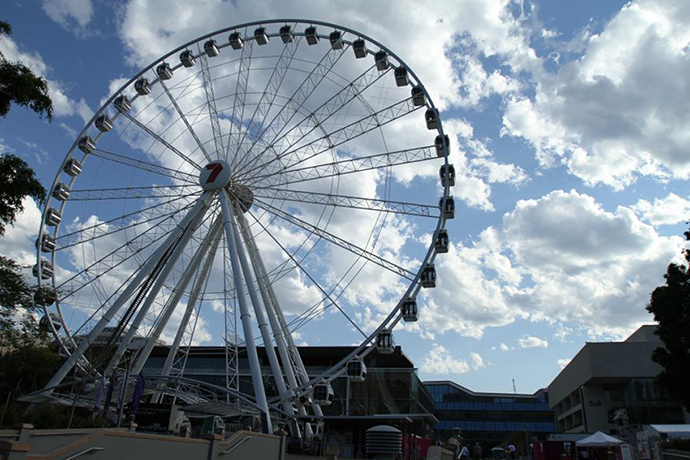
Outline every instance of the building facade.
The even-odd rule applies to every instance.
[[[555,413],[558,433],[593,433],[598,431],[627,438],[644,424],[670,424],[690,422],[680,403],[671,399],[666,391],[656,383],[656,378],[662,368],[651,359],[653,350],[664,345],[655,334],[656,326],[648,325],[641,327],[623,342],[587,343],[560,373],[548,387],[549,401]]]
[[[554,415],[549,406],[546,389],[541,389],[533,394],[493,393],[484,393],[474,392],[451,381],[431,381],[423,383],[433,401],[438,421],[435,431],[438,440],[444,440],[452,435],[454,429],[459,428],[465,441],[473,444],[478,441],[486,453],[491,448],[503,443],[523,445],[535,437],[542,437],[555,431]]]

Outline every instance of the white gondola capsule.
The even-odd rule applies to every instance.
[[[135,83],[135,88],[136,92],[140,95],[146,95],[151,93],[151,89],[150,85],[148,81],[145,77],[140,77]]]
[[[78,148],[83,152],[87,154],[93,152],[96,147],[96,143],[95,142],[91,137],[87,135],[79,139],[78,144]]]
[[[393,335],[391,331],[387,329],[382,329],[378,334],[376,338],[376,346],[379,353],[384,354],[390,354],[394,353],[395,349],[395,340]]]
[[[68,199],[70,195],[70,190],[68,186],[61,182],[57,182],[52,191],[52,195],[56,200],[64,201]]]
[[[115,107],[119,112],[124,113],[130,110],[131,108],[131,103],[127,97],[123,95],[121,95],[115,99],[114,104]]]
[[[319,405],[329,405],[333,402],[334,398],[334,392],[332,387],[329,382],[322,380],[315,384],[313,388],[312,393],[313,402]]]
[[[80,162],[74,158],[70,158],[66,163],[63,169],[65,173],[73,177],[78,176],[82,171],[82,166]]]
[[[436,253],[448,253],[449,241],[447,230],[442,229],[435,233],[434,246]]]
[[[449,164],[450,165],[443,165],[440,167],[439,174],[441,181],[442,187],[451,186],[455,186],[455,171],[454,166]]]
[[[435,147],[436,151],[438,157],[442,157],[446,156],[450,154],[450,141],[448,135],[437,135],[434,142]]]
[[[210,39],[204,43],[204,51],[208,57],[215,57],[219,55],[220,53],[216,40],[212,39]]]
[[[288,25],[283,25],[279,30],[280,35],[282,40],[284,44],[290,43],[293,41],[293,37],[294,37],[290,26]]]
[[[401,306],[401,313],[402,317],[405,322],[414,322],[418,320],[418,310],[417,303],[415,299],[410,297],[410,298],[405,299]]]
[[[438,110],[434,108],[427,110],[425,114],[425,119],[428,130],[434,130],[438,128],[438,124],[439,116]]]
[[[367,50],[365,40],[360,38],[360,39],[355,40],[352,45],[352,47],[354,51],[355,57],[359,59],[362,58],[366,57],[367,54]]]
[[[338,50],[343,48],[342,34],[338,31],[334,31],[330,33],[329,38],[330,43],[333,50]]]
[[[354,356],[347,364],[347,376],[349,381],[358,383],[365,381],[367,373],[366,367],[363,361],[360,357]]]
[[[381,50],[377,52],[376,52],[374,56],[375,63],[378,70],[381,71],[387,70],[389,68],[388,55],[385,51]]]
[[[156,69],[156,73],[158,76],[160,80],[168,80],[172,78],[173,74],[173,72],[171,66],[166,62],[164,62],[159,65],[158,65]]]
[[[407,86],[409,83],[408,74],[407,70],[404,66],[400,66],[395,69],[394,73],[396,84],[399,87]]]
[[[38,278],[40,276],[41,280],[46,280],[50,278],[53,274],[53,267],[51,263],[45,259],[41,259],[39,268],[39,264],[34,265],[32,272],[34,277]]]
[[[61,220],[61,214],[57,209],[53,208],[49,208],[47,211],[46,218],[46,224],[50,226],[57,226],[60,224]]]
[[[61,326],[60,318],[57,313],[52,312],[48,315],[44,315],[39,321],[39,328],[46,331],[50,330],[50,324],[52,323],[56,330],[60,330]]]
[[[421,278],[421,283],[422,287],[427,288],[432,288],[436,287],[436,272],[434,264],[427,264],[423,270]]]
[[[411,96],[413,100],[413,105],[416,107],[422,106],[426,104],[426,96],[424,91],[421,86],[416,86],[411,89]]]
[[[41,249],[41,252],[48,253],[53,252],[56,248],[56,242],[55,238],[50,235],[46,233],[43,233],[40,239],[36,239],[36,247]]]
[[[179,58],[184,67],[188,68],[194,66],[196,62],[194,56],[190,50],[185,50],[180,54]]]
[[[95,120],[95,125],[99,131],[103,132],[107,132],[111,130],[113,126],[112,121],[106,114],[102,114]]]
[[[243,40],[239,32],[234,32],[229,35],[229,42],[231,46],[234,50],[237,50],[242,49],[243,45]]]
[[[260,27],[254,30],[254,38],[256,42],[260,45],[264,45],[268,44],[270,40],[268,36],[264,27]]]
[[[315,45],[319,43],[320,38],[317,33],[317,30],[315,26],[311,26],[305,29],[305,36],[309,45]]]
[[[455,217],[454,210],[454,200],[452,196],[449,196],[447,199],[441,198],[439,202],[439,206],[443,214],[446,219],[452,219]]]

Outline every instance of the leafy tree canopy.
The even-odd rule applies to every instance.
[[[664,343],[665,348],[658,348],[654,351],[652,359],[664,368],[659,376],[660,382],[667,387],[672,396],[681,401],[686,410],[690,410],[690,249],[684,249],[683,254],[686,264],[670,264],[665,275],[666,284],[658,287],[653,291],[647,310],[654,315],[654,319],[658,322],[658,328],[656,332]],[[684,234],[690,242],[690,230]]]
[[[36,177],[33,170],[20,158],[10,154],[0,156],[0,237],[4,234],[6,225],[10,225],[14,223],[17,214],[24,210],[22,202],[25,196],[29,196],[42,204],[46,191]]]
[[[48,120],[52,121],[53,105],[48,93],[48,86],[46,80],[36,75],[27,67],[19,62],[9,62],[0,52],[0,117],[6,116],[10,109],[12,103],[29,108],[43,117],[45,115]],[[2,34],[10,36],[12,29],[8,23],[0,21],[0,40]]]

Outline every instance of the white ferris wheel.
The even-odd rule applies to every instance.
[[[318,21],[272,20],[233,26],[204,35],[164,55],[131,78],[104,103],[78,137],[57,172],[43,216],[37,244],[38,261],[34,271],[40,284],[56,290],[56,302],[45,306],[44,324],[55,335],[66,360],[47,386],[42,395],[69,401],[95,399],[88,389],[76,392],[73,381],[139,374],[155,346],[164,340],[170,347],[160,375],[150,376],[158,396],[173,393],[182,400],[199,401],[217,392],[206,392],[183,379],[186,352],[200,337],[202,326],[225,346],[226,364],[224,382],[227,398],[262,415],[266,431],[275,417],[319,416],[333,394],[329,382],[345,373],[353,381],[364,379],[363,358],[374,349],[386,354],[394,351],[393,329],[400,320],[417,321],[417,293],[436,284],[435,256],[448,251],[446,220],[454,218],[454,201],[448,192],[454,183],[454,167],[448,162],[449,144],[436,108],[412,69],[383,44],[349,28]],[[297,335],[326,338],[336,336],[346,344],[359,343],[349,355],[319,375],[308,375],[295,343]],[[268,396],[256,351],[264,345],[276,394]],[[253,391],[240,389],[240,357],[248,360]],[[373,295],[385,304],[371,305]]]

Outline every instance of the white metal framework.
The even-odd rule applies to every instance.
[[[275,20],[238,25],[210,33],[179,47],[147,66],[112,95],[79,135],[57,173],[43,216],[37,247],[38,262],[35,271],[40,284],[55,288],[58,301],[46,307],[47,322],[68,359],[44,390],[46,396],[69,393],[62,381],[86,380],[141,373],[154,346],[164,340],[171,348],[157,378],[154,399],[167,391],[191,401],[204,400],[188,383],[181,387],[189,345],[220,338],[226,346],[226,403],[249,401],[261,412],[265,431],[271,431],[271,414],[286,417],[321,416],[321,407],[311,397],[315,387],[331,395],[329,382],[350,369],[354,382],[363,380],[367,369],[353,367],[376,346],[388,353],[394,348],[393,329],[400,319],[417,320],[417,307],[408,312],[421,287],[436,286],[435,255],[449,250],[445,221],[454,216],[454,203],[449,193],[456,173],[448,161],[449,145],[436,109],[418,77],[395,53],[373,39],[348,28],[317,21]],[[295,343],[295,332],[311,331],[312,338],[349,333],[362,345],[322,374],[308,376]],[[380,326],[371,329],[364,312],[374,290],[382,303],[368,312]],[[312,436],[313,426],[290,424],[294,436]],[[256,347],[263,346],[271,379],[262,370]],[[389,240],[402,237],[411,248],[405,254]],[[99,400],[82,387],[74,398]],[[247,358],[249,373],[244,375],[240,361]],[[343,326],[333,330],[333,318]]]

